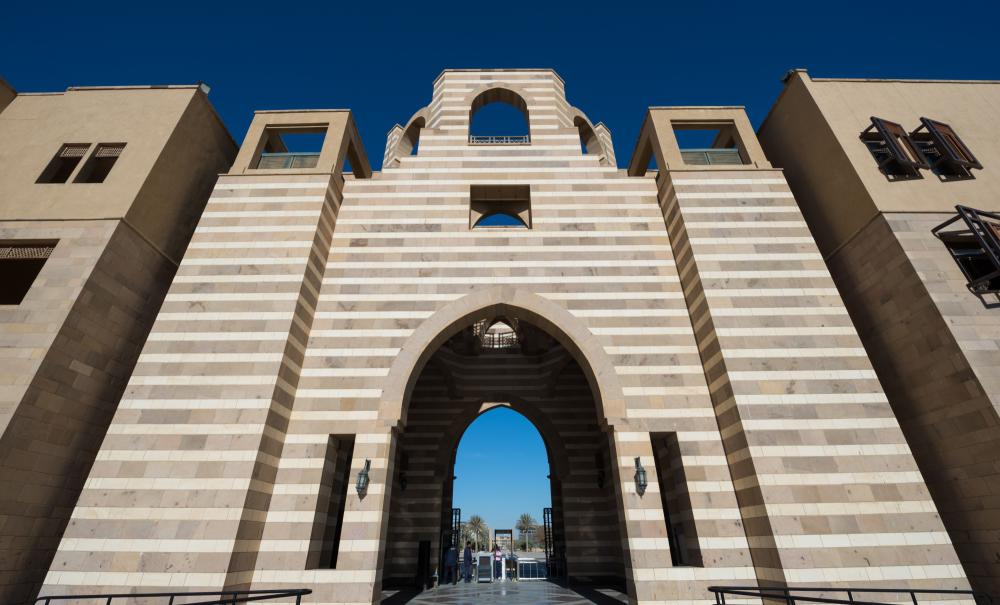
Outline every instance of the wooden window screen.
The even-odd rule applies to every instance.
[[[863,134],[862,139],[873,127],[881,137],[889,153],[888,157],[879,162],[880,168],[890,162],[894,162],[901,166],[914,169],[929,168],[929,164],[917,145],[910,135],[900,124],[872,116],[871,120],[872,124]]]
[[[940,161],[967,169],[973,168],[982,169],[982,165],[950,125],[921,116],[922,125],[915,133],[924,128],[941,155]]]
[[[114,157],[116,158],[120,156],[126,144],[100,144],[94,153],[94,157],[102,158],[109,157],[107,158]]]
[[[54,245],[18,245],[16,246],[0,246],[0,259],[48,259],[54,249]]]
[[[90,145],[88,144],[65,144],[59,153],[59,157],[68,158],[82,158],[85,154]]]

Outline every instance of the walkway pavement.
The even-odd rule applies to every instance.
[[[406,603],[410,605],[588,605],[594,604],[605,605],[618,605],[628,602],[626,595],[616,590],[575,586],[571,589],[546,581],[524,581],[520,582],[472,583],[440,586],[414,595],[410,599],[405,593],[383,593],[383,605]]]

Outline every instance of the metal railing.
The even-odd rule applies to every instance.
[[[279,169],[302,168],[313,168],[318,164],[319,152],[262,152],[256,168],[259,169]]]
[[[777,600],[783,601],[787,605],[796,605],[796,603],[818,603],[840,605],[885,605],[894,601],[874,601],[857,599],[855,595],[878,594],[907,595],[913,605],[919,605],[917,595],[966,595],[979,605],[992,605],[992,600],[989,595],[968,590],[957,590],[945,589],[941,590],[897,588],[845,587],[770,587],[748,586],[711,586],[707,589],[714,594],[716,605],[726,605],[726,596],[749,597],[756,599]],[[824,593],[828,594],[843,593],[847,599],[805,595],[794,593]]]
[[[681,149],[681,155],[684,163],[688,165],[740,165],[744,163],[742,158],[738,149],[732,148],[708,149]]]
[[[530,135],[492,135],[482,136],[470,135],[468,141],[470,145],[519,145],[530,144]]]
[[[158,599],[164,605],[237,605],[243,603],[295,598],[295,605],[301,605],[301,598],[312,593],[311,589],[292,589],[203,592],[144,593],[102,594],[86,595],[60,595],[40,596],[34,601],[35,605],[50,605],[70,602],[81,605],[114,605],[118,603],[126,605],[129,599],[142,599],[145,604]],[[208,600],[200,600],[192,601],[187,599],[208,597]]]

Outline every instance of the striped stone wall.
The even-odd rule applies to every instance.
[[[920,213],[882,213],[827,260],[872,359],[970,581],[980,590],[1000,595],[1000,498],[1000,475],[996,468],[996,455],[1000,448],[998,411],[1000,391],[1000,317],[967,290],[965,277],[942,243],[930,231],[953,215]]]
[[[220,178],[151,333],[86,484],[47,580],[46,592],[92,592],[96,589],[119,591],[178,586],[213,589],[251,585],[261,531],[282,446],[339,199],[339,185],[328,177],[290,177],[279,188],[264,178]]]
[[[584,430],[562,428],[555,409],[551,429],[565,447],[568,475],[590,484],[596,435],[606,441],[611,470],[607,492],[587,496],[568,480],[553,498],[569,511],[571,495],[605,498],[596,520],[617,516],[618,555],[586,559],[615,539],[613,529],[577,532],[567,521],[564,536],[584,570],[597,574],[621,564],[632,600],[638,603],[701,603],[709,584],[764,581],[965,585],[954,552],[840,299],[778,171],[687,171],[638,178],[583,153],[562,80],[550,70],[445,71],[435,82],[418,151],[369,178],[289,171],[233,173],[220,179],[130,382],[45,584],[45,593],[137,589],[308,586],[312,603],[370,603],[378,599],[381,582],[412,563],[411,554],[385,548],[388,541],[418,497],[431,513],[413,526],[429,532],[448,506],[444,486],[398,490],[394,464],[421,434],[460,423],[481,398],[470,395],[441,402],[433,368],[420,383],[425,363],[445,339],[472,322],[502,310],[547,331],[571,354],[581,372],[567,374],[567,394],[582,411],[588,393],[595,405]],[[701,553],[702,566],[672,566],[651,435],[675,433],[690,506],[680,513]],[[530,116],[531,145],[468,145],[469,107],[479,93],[497,85],[523,96]],[[362,494],[348,488],[336,569],[318,566],[324,547],[322,511],[329,507],[331,436],[354,437],[349,479],[369,462],[371,483]],[[530,187],[532,229],[469,229],[470,187],[497,183]],[[648,472],[649,488],[641,496],[632,480],[636,456]],[[569,447],[577,438],[591,443],[586,454]]]
[[[677,170],[660,176],[660,197],[709,382],[759,581],[768,583],[968,588],[968,584],[917,466],[825,265],[780,172],[748,169],[739,171]]]
[[[125,222],[107,221],[22,222],[0,223],[0,239],[7,241],[57,241],[55,248],[20,305],[0,307],[0,368],[3,398],[4,429],[0,447],[0,520],[4,535],[0,545],[0,603],[27,603],[38,592],[101,442],[166,290],[175,266]]]

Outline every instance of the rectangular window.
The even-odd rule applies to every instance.
[[[95,149],[74,180],[75,183],[103,183],[120,156],[126,143],[102,143],[97,145]]]
[[[29,243],[24,242],[10,243],[0,242],[0,305],[17,305],[21,303],[39,274],[42,268],[54,249],[55,242]]]
[[[652,433],[651,437],[658,480],[670,550],[672,565],[677,566],[703,566],[690,495],[687,483],[680,446],[676,432],[668,433]]]
[[[319,126],[283,127],[269,127],[264,130],[264,144],[254,168],[259,169],[307,169],[316,168],[325,138],[327,129],[326,125]]]
[[[922,125],[910,134],[913,139],[927,159],[932,171],[943,180],[961,180],[974,178],[971,169],[982,169],[982,165],[976,158],[950,125],[927,118],[922,116],[921,121]]]
[[[327,443],[321,477],[313,535],[314,539],[321,537],[322,542],[319,549],[310,549],[308,564],[309,569],[325,568],[336,569],[343,524],[344,514],[350,486],[350,470],[355,441],[354,435],[331,435]]]
[[[469,225],[471,229],[531,229],[531,219],[530,187],[526,185],[472,185],[470,191],[470,212]]]
[[[66,183],[90,147],[89,142],[80,144],[64,144],[52,159],[37,179],[35,183],[46,184]]]
[[[927,160],[917,144],[901,125],[876,117],[870,117],[872,124],[860,134],[860,138],[876,160],[879,169],[890,181],[918,179],[922,178],[918,169],[930,167]]]

